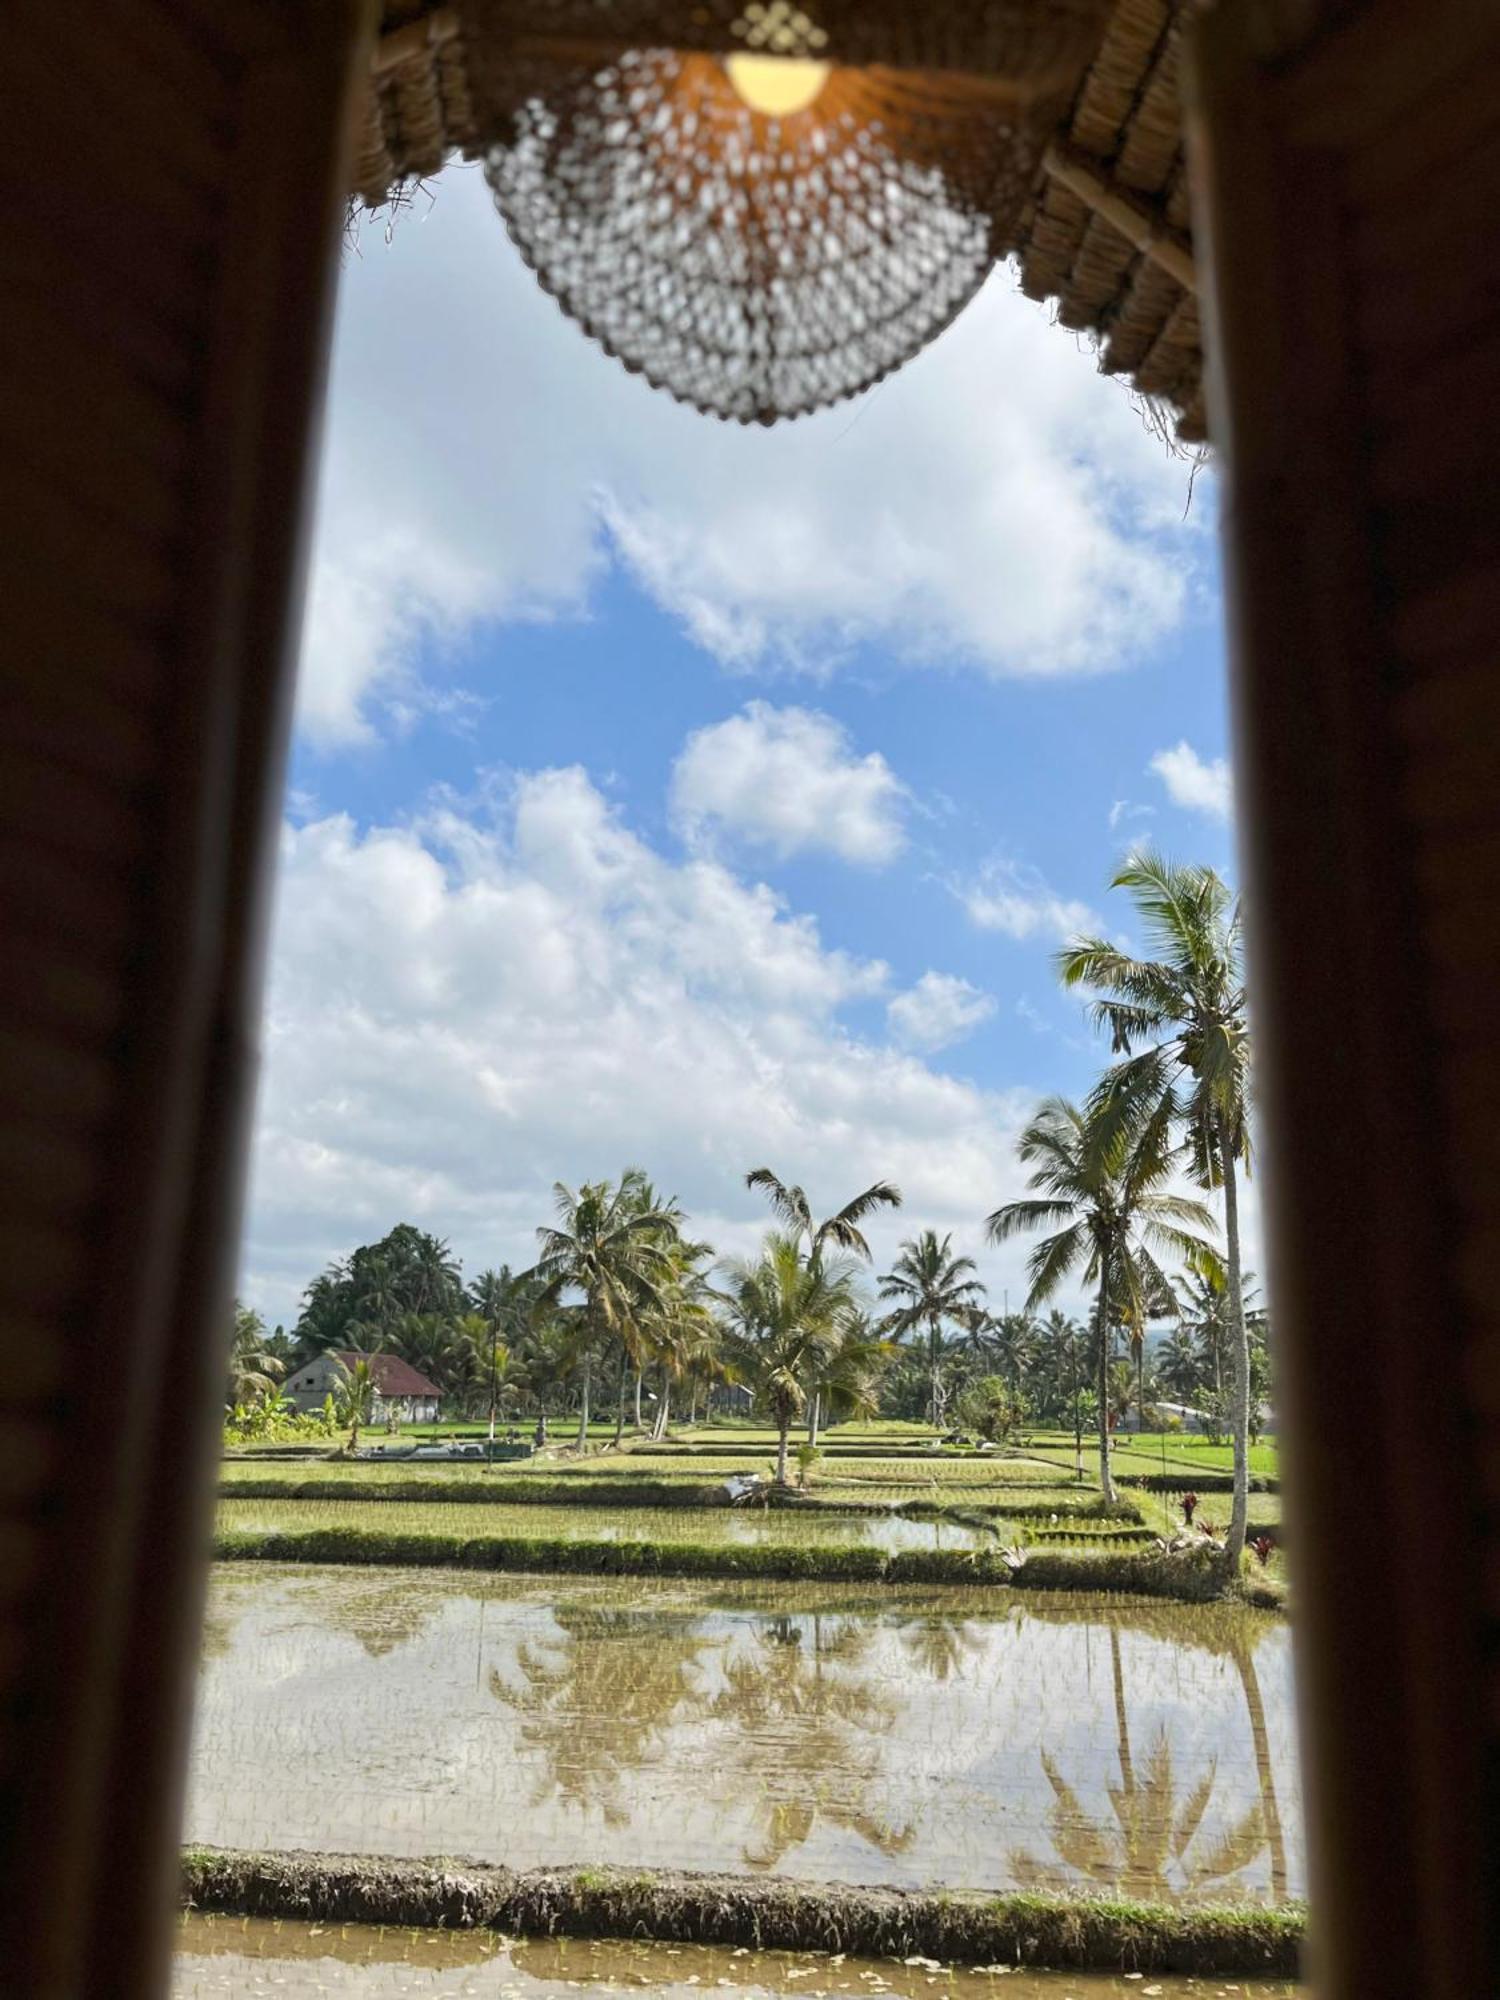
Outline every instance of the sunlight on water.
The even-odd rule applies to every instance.
[[[557,1863],[774,1871],[795,1879],[950,1888],[1087,1887],[1149,1897],[1243,1896],[1265,1901],[1305,1892],[1287,1625],[1237,1607],[1014,1597],[993,1591],[867,1592],[796,1585],[494,1578],[427,1572],[259,1567],[215,1573],[193,1749],[187,1838],[226,1846],[470,1857],[520,1867]]]

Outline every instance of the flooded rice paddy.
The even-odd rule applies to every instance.
[[[285,1532],[351,1527],[391,1534],[560,1539],[581,1542],[691,1543],[699,1546],[866,1547],[885,1551],[990,1548],[998,1546],[999,1526],[907,1518],[894,1514],[863,1514],[757,1507],[587,1507],[361,1500],[221,1500],[218,1511],[219,1530]]]
[[[426,1933],[190,1916],[181,1927],[171,2000],[263,2000],[263,1996],[358,1996],[358,2000],[557,2000],[584,1991],[654,1993],[672,2000],[697,2000],[708,1989],[733,2000],[826,2000],[835,1995],[882,1995],[891,2000],[1117,2000],[1145,1994],[1157,2000],[1282,2000],[1296,1989],[1282,1982],[1079,1974],[1034,1974],[998,1969],[957,1971],[924,1961],[909,1965],[820,1955],[561,1939],[530,1942],[501,1939],[485,1933]]]
[[[585,1578],[528,1578],[262,1565],[214,1574],[193,1751],[187,1839],[234,1847],[462,1856],[520,1867],[562,1863],[773,1872],[795,1879],[933,1888],[1084,1887],[1150,1898],[1246,1897],[1269,1902],[1305,1891],[1287,1625],[1238,1607],[1010,1596],[992,1591],[909,1592]]]

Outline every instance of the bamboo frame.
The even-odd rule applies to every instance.
[[[1096,215],[1111,226],[1136,249],[1196,297],[1199,278],[1192,248],[1161,216],[1108,183],[1080,152],[1056,139],[1047,148],[1043,158],[1043,172],[1077,196]]]

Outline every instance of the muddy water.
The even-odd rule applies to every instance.
[[[890,1551],[999,1547],[998,1528],[879,1514],[721,1508],[604,1508],[466,1503],[444,1505],[436,1503],[224,1499],[217,1512],[220,1529],[289,1532],[344,1526],[394,1534],[426,1532],[465,1536],[557,1537],[579,1541],[646,1541],[744,1547],[754,1545],[869,1547]]]
[[[1287,1626],[1244,1610],[945,1591],[912,1594],[609,1579],[484,1578],[432,1572],[257,1567],[219,1569],[214,1580],[193,1752],[187,1838],[227,1846],[472,1857],[519,1867],[567,1863],[774,1871],[796,1879],[974,1888],[1087,1886],[1144,1897],[1241,1896],[1273,1901],[1305,1889]]]
[[[257,2000],[268,1995],[343,1996],[356,2000],[557,2000],[582,1990],[651,1992],[678,2000],[698,2000],[706,1988],[733,2000],[778,2000],[783,1996],[820,2000],[839,1994],[884,1995],[889,2000],[1060,2000],[1101,2000],[1144,1993],[1170,2000],[1208,2000],[1221,1995],[1243,2000],[1282,2000],[1297,1989],[1280,1983],[1088,1975],[971,1971],[799,1953],[773,1953],[580,1940],[510,1941],[483,1934],[424,1933],[191,1917],[181,1927],[171,2000]]]

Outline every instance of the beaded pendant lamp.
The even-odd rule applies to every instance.
[[[480,158],[501,217],[525,260],[562,310],[629,369],[704,413],[763,425],[824,407],[872,385],[927,345],[978,291],[1030,198],[1049,131],[1097,40],[1103,0],[768,0],[652,5],[636,0],[469,0],[445,10],[479,128],[463,150]]]

